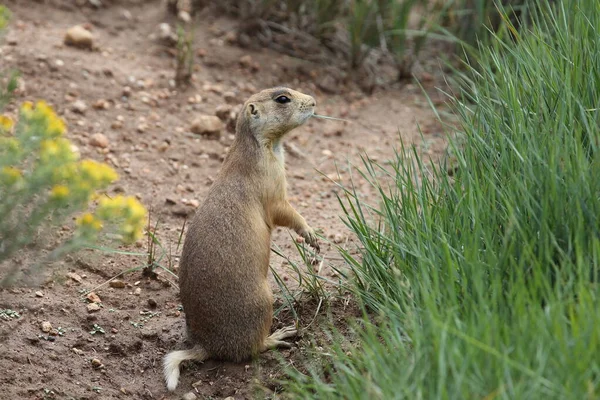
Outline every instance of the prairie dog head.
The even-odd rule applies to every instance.
[[[264,90],[250,97],[244,104],[237,121],[237,134],[250,134],[260,141],[275,142],[290,131],[306,122],[314,113],[316,102],[313,97],[285,87],[278,87]]]

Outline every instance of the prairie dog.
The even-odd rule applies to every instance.
[[[282,328],[269,336],[273,314],[273,297],[267,278],[269,267],[271,233],[274,227],[281,226],[293,229],[318,251],[319,247],[315,233],[305,220],[287,201],[283,147],[281,141],[287,133],[306,122],[313,114],[316,103],[313,97],[287,88],[279,87],[262,91],[250,97],[243,106],[236,123],[236,137],[218,175],[201,207],[197,211],[189,227],[184,244],[179,273],[181,298],[186,319],[188,337],[195,345],[192,349],[169,352],[164,359],[164,374],[168,390],[175,390],[179,376],[179,364],[185,360],[219,359],[240,362],[268,349],[292,346],[282,340],[297,335],[294,327]]]

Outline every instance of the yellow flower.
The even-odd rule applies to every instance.
[[[44,164],[52,162],[59,163],[66,163],[74,161],[77,159],[77,155],[72,151],[71,144],[67,139],[61,138],[57,138],[53,139],[45,139],[40,142],[40,159]]]
[[[126,198],[126,202],[128,213],[128,218],[132,221],[138,221],[140,220],[145,221],[147,217],[147,209],[135,198],[130,196]]]
[[[70,191],[68,187],[64,185],[56,185],[51,189],[50,196],[51,200],[60,201],[65,199],[69,196],[70,192]]]
[[[76,224],[80,227],[84,229],[90,229],[94,231],[98,231],[102,229],[102,222],[98,219],[91,213],[86,213],[76,219]]]
[[[106,164],[97,162],[92,160],[82,160],[79,164],[81,175],[84,180],[88,180],[93,186],[104,187],[117,180],[118,178],[116,171]]]
[[[7,116],[4,115],[0,115],[0,132],[2,131],[9,132],[12,128],[14,125],[14,121],[13,123],[12,119]]]
[[[16,183],[22,178],[22,172],[18,169],[14,167],[10,166],[4,166],[0,172],[0,182],[8,186],[14,185]]]
[[[27,117],[31,117],[33,113],[33,103],[32,103],[28,101],[26,102],[24,102],[21,107],[21,114],[22,114]]]
[[[36,107],[35,114],[39,115],[46,120],[47,124],[47,134],[51,137],[55,137],[63,135],[66,131],[66,126],[64,122],[55,112],[45,101],[39,101],[36,103]]]
[[[51,183],[68,182],[72,182],[77,175],[78,171],[77,164],[73,162],[72,162],[56,167],[52,171]]]
[[[45,101],[38,101],[35,105],[35,109],[31,102],[24,102],[21,108],[21,113],[25,118],[37,121],[42,121],[45,125],[44,130],[40,132],[43,137],[55,138],[63,135],[66,131],[66,126],[64,122]]]
[[[100,219],[105,220],[118,221],[121,223],[119,229],[124,241],[130,243],[142,238],[147,216],[147,210],[138,200],[131,196],[127,197],[119,195],[112,198],[107,197],[100,199],[97,214]]]

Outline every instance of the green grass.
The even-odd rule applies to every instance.
[[[365,308],[365,320],[355,325],[360,341],[353,349],[335,344],[318,354],[322,362],[307,366],[304,374],[295,369],[285,387],[290,397],[340,399],[600,399],[600,263],[600,51],[600,8],[595,0],[549,3],[542,0],[532,14],[532,22],[509,39],[493,39],[491,45],[481,48],[477,67],[460,76],[462,91],[456,95],[456,112],[460,119],[461,146],[455,150],[458,162],[455,174],[449,178],[445,169],[423,159],[413,149],[402,149],[387,171],[368,160],[360,171],[381,193],[378,206],[364,205],[355,189],[349,188],[342,202],[348,226],[356,233],[363,247],[361,260],[344,254],[353,272],[355,293]],[[390,188],[382,183],[385,174],[394,178]]]

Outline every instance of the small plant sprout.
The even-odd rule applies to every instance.
[[[98,324],[94,324],[91,331],[88,332],[92,335],[99,334],[105,334],[105,330],[100,326]]]

